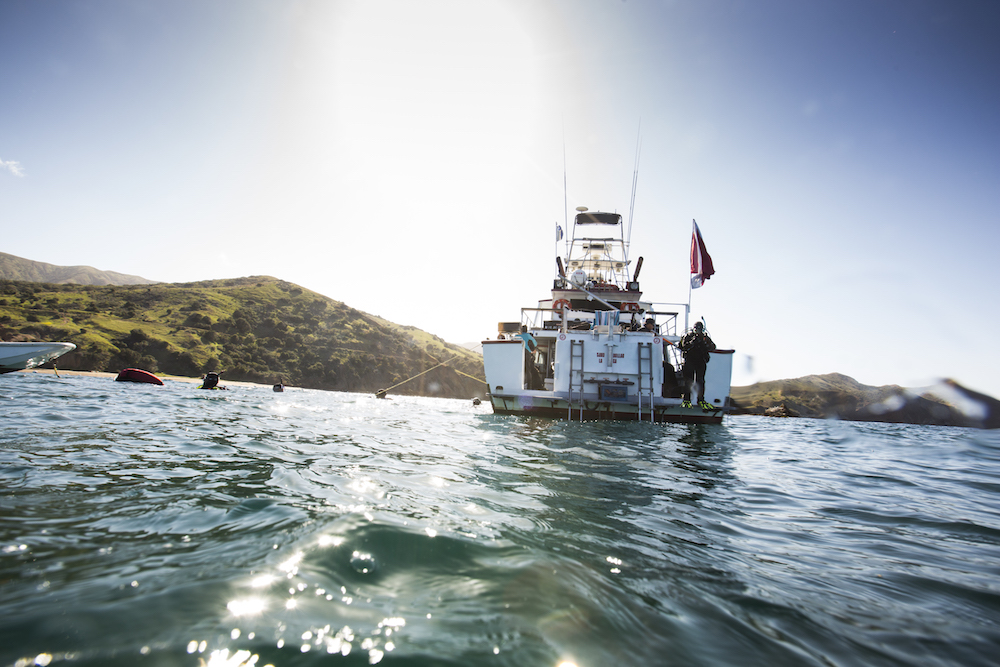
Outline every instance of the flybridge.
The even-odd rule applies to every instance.
[[[622,214],[586,210],[585,206],[579,207],[575,216],[572,240],[568,243],[565,266],[561,258],[557,257],[558,275],[554,288],[584,288],[601,291],[611,289],[638,292],[637,276],[630,276],[626,245],[621,233],[622,223]],[[629,296],[628,301],[637,301],[641,294],[636,293]],[[554,299],[566,296],[557,294]]]

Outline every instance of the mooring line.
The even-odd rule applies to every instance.
[[[457,356],[449,359],[423,371],[409,378],[387,388],[379,391],[379,393],[383,393],[402,385],[418,377],[447,363],[458,356]]]
[[[384,389],[381,389],[376,392],[376,396],[383,396],[389,391],[408,382],[441,366],[442,366],[459,357],[457,354],[450,358],[438,363],[434,366],[427,369],[409,378]],[[484,380],[463,372],[452,367],[452,371],[456,373],[486,384],[489,384]],[[438,361],[425,351],[424,354],[434,361]]]

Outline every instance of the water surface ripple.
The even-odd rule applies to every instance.
[[[0,665],[152,665],[560,665],[995,665],[1000,645],[1000,433],[953,428],[741,417],[716,426],[578,423],[496,416],[465,401],[402,397],[381,401],[367,395],[254,387],[208,392],[171,380],[162,387],[122,384],[96,377],[19,373],[0,376]]]

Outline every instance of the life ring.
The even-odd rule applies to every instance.
[[[559,299],[554,301],[552,305],[553,310],[560,311],[564,308],[568,309],[571,308],[571,304],[569,300],[565,299]]]
[[[640,307],[638,303],[632,302],[624,302],[620,304],[620,310],[627,312],[636,312],[640,311]]]

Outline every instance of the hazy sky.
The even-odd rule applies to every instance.
[[[637,137],[642,136],[631,253],[646,258],[640,279],[646,298],[686,302],[691,219],[697,219],[718,273],[693,295],[693,315],[704,316],[718,345],[738,349],[734,384],[840,371],[864,383],[921,386],[943,376],[1000,397],[997,290],[1000,278],[1000,4],[994,1],[848,0],[702,0],[208,1],[0,0],[0,251],[58,265],[85,265],[172,282],[272,274],[360,309],[462,343],[496,336],[496,325],[548,295],[555,269],[554,224],[564,219],[564,150],[569,206],[629,213]]]

